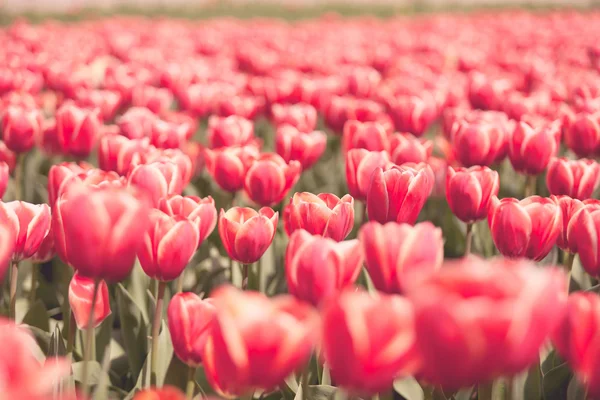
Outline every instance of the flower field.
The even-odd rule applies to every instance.
[[[169,400],[189,399],[322,400],[573,400],[600,399],[600,163],[600,13],[567,11],[506,13],[436,14],[389,18],[325,16],[306,20],[216,18],[199,21],[165,18],[115,17],[75,22],[11,23],[0,30],[0,276],[4,281],[0,304],[0,336],[6,347],[0,356],[0,400],[100,399]]]

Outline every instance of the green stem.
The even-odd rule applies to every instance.
[[[512,378],[508,378],[506,379],[505,396],[505,400],[512,400],[513,398],[513,385],[514,383]]]
[[[16,318],[16,297],[18,277],[18,262],[13,262],[11,267],[10,274],[10,296],[9,315],[10,319],[15,320]]]
[[[302,372],[301,377],[301,383],[300,383],[302,390],[302,400],[309,400],[309,389],[308,391],[309,385],[309,378],[308,380],[309,369],[307,368]]]
[[[479,384],[478,387],[478,400],[492,400],[493,384],[492,382],[485,384]]]
[[[185,271],[183,271],[176,281],[176,293],[179,293],[183,292],[183,279]]]
[[[95,339],[94,334],[95,330],[94,325],[94,312],[100,284],[100,279],[95,279],[94,284],[93,293],[90,311],[87,326],[85,338],[85,346],[82,377],[83,397],[88,399],[89,395],[89,381],[88,383],[89,365],[91,360],[92,346]]]
[[[14,196],[15,194],[15,200],[22,200],[23,192],[23,178],[25,153],[20,153],[17,157],[15,169],[14,173],[15,187]]]
[[[155,311],[153,320],[152,331],[151,363],[151,383],[158,387],[157,371],[158,353],[158,339],[160,331],[160,327],[162,318],[162,313],[165,289],[166,287],[166,283],[159,280],[158,285]]]
[[[195,376],[196,368],[189,366],[188,369],[188,374],[186,390],[186,396],[187,400],[192,400],[194,396],[195,386],[196,385],[195,380]]]
[[[564,266],[566,270],[570,273],[571,272],[574,261],[576,255],[577,254],[566,251],[565,250],[565,255]]]
[[[36,299],[36,293],[37,279],[39,267],[39,265],[35,264],[32,264],[31,275],[31,282],[30,301],[31,306],[35,303]]]
[[[252,264],[242,264],[242,290],[248,290],[248,281],[249,269],[251,265]]]
[[[470,255],[471,251],[472,244],[474,231],[474,224],[472,223],[467,223],[466,229],[465,246],[465,251],[464,256],[466,256]]]
[[[368,221],[367,210],[367,205],[366,201],[363,201],[360,203],[362,207],[361,212],[361,218],[360,222],[359,229]]]
[[[256,285],[255,289],[259,292],[261,292],[261,281],[263,265],[262,259],[263,258],[259,259],[257,263],[256,278]]]
[[[72,360],[74,359],[73,354],[75,338],[76,330],[76,323],[73,312],[71,310],[70,315],[69,324],[67,336],[67,340],[66,349],[67,353],[71,359]]]
[[[388,389],[390,390],[383,391],[378,394],[378,399],[381,400],[393,400],[394,398],[394,393],[392,388]]]
[[[527,175],[526,181],[525,192],[525,197],[529,197],[535,195],[536,192],[537,176],[533,175]]]

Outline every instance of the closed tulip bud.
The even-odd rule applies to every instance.
[[[152,126],[159,117],[154,113],[145,107],[131,107],[121,116],[116,121],[121,134],[122,135],[130,139],[139,139],[151,136]]]
[[[508,133],[509,131],[508,122],[503,120],[493,121],[487,121],[483,120],[474,122],[462,121],[455,124],[452,135],[452,146],[457,160],[466,167],[470,167],[476,165],[489,166],[504,159],[508,149]]]
[[[311,104],[299,103],[297,104],[288,105],[278,104],[274,104],[271,108],[272,117],[274,125],[277,127],[284,125],[290,125],[302,132],[308,133],[315,130],[317,123],[317,111]]]
[[[94,280],[80,275],[79,273],[75,273],[69,285],[68,296],[69,304],[76,322],[77,326],[80,330],[87,329],[92,306],[94,287]],[[101,280],[99,284],[97,295],[94,305],[94,309],[92,326],[96,328],[111,314],[110,301],[108,287],[105,281]]]
[[[63,153],[72,155],[78,157],[87,157],[91,152],[99,135],[101,126],[98,108],[92,111],[80,108],[70,103],[62,106],[56,111],[56,125],[58,140]]]
[[[598,244],[598,234],[600,226],[600,201],[596,200],[586,200],[581,208],[575,212],[568,223],[567,232],[567,242],[571,253],[578,254],[580,262],[586,272],[595,277],[600,276],[600,252]]]
[[[408,287],[408,297],[415,307],[416,335],[418,339],[418,350],[424,359],[419,375],[432,385],[438,385],[451,390],[493,380],[501,376],[512,377],[539,361],[539,351],[560,322],[564,314],[566,302],[566,277],[561,270],[553,267],[539,268],[526,260],[512,261],[497,259],[488,261],[471,256],[459,261],[445,265],[436,273]]]
[[[406,164],[402,166],[393,165],[387,169],[378,168],[373,172],[367,195],[367,208],[369,219],[384,223],[389,221],[404,222],[411,224],[415,223],[421,210],[432,191],[434,183],[434,177],[433,172],[427,164]]]
[[[519,122],[516,126],[509,138],[508,142],[509,156],[513,168],[518,172],[530,175],[537,175],[543,172],[547,167],[552,157],[554,157],[558,151],[560,144],[560,127],[556,123],[545,126],[535,128],[524,122]]]
[[[314,235],[321,235],[332,239],[336,241],[340,241],[346,238],[351,231],[354,225],[354,199],[349,195],[345,195],[341,199],[333,194],[325,193],[317,195],[307,192],[297,192],[290,200],[289,204],[284,211],[284,227],[289,236],[296,230],[303,229]]]
[[[301,164],[297,161],[291,161],[287,163],[278,155],[274,153],[263,153],[253,162],[247,171],[244,184],[244,188],[249,198],[253,201],[262,206],[270,206],[281,202],[300,177],[301,169]]]
[[[0,198],[1,200],[6,191],[8,184],[10,176],[9,166],[6,162],[0,161]]]
[[[6,209],[11,213],[10,220],[14,225],[14,230],[16,233],[16,241],[12,258],[15,263],[31,257],[36,253],[50,230],[52,218],[51,216],[50,207],[46,204],[35,205],[21,201],[14,201],[5,204]]]
[[[345,154],[352,149],[365,149],[369,151],[388,151],[390,147],[388,130],[386,125],[380,122],[362,122],[354,120],[349,120],[344,124],[343,133],[343,149]]]
[[[585,159],[575,160],[569,160],[565,158],[555,158],[550,161],[546,178],[547,186],[551,194],[556,195],[566,195],[581,200],[591,198],[600,181],[600,164],[592,160]]]
[[[92,166],[86,163],[79,163],[63,162],[63,163],[52,165],[48,173],[48,201],[51,207],[53,206],[63,189],[63,187],[68,180],[74,176],[81,174],[92,168]]]
[[[170,333],[174,351],[178,358],[187,365],[193,367],[199,367],[202,362],[202,356],[208,336],[212,327],[216,310],[212,299],[203,299],[191,292],[177,293],[170,301],[167,313],[169,332]]]
[[[390,114],[394,122],[396,129],[402,132],[407,132],[417,136],[422,136],[437,117],[438,115],[437,105],[434,96],[428,95],[424,97],[414,96],[402,96],[394,100],[390,106]]]
[[[444,243],[441,230],[429,222],[422,222],[414,226],[389,222],[384,225],[371,221],[361,227],[359,237],[365,257],[366,268],[376,288],[381,292],[402,294],[407,283],[432,273],[441,267],[443,261]]]
[[[165,386],[161,388],[152,388],[143,390],[136,393],[133,400],[186,400],[185,395],[177,388],[173,386]]]
[[[575,292],[569,297],[566,315],[552,337],[553,343],[562,359],[566,361],[577,376],[578,380],[585,385],[587,396],[592,399],[600,398],[600,370],[596,367],[600,353],[600,339],[597,334],[596,328],[600,323],[600,297],[594,292]]]
[[[170,216],[159,210],[153,210],[150,216],[150,223],[144,235],[144,241],[137,254],[141,267],[150,278],[165,282],[173,280],[180,276],[197,249],[199,233],[197,228],[198,220],[189,220],[182,216]]]
[[[395,378],[412,375],[419,370],[420,357],[417,351],[417,337],[415,332],[413,307],[409,301],[398,295],[372,295],[362,291],[347,290],[326,305],[322,313],[323,326],[322,341],[324,358],[331,370],[332,377],[337,384],[356,394],[369,395],[390,389]]]
[[[28,151],[34,146],[36,137],[40,135],[42,129],[43,119],[41,112],[36,109],[28,109],[15,106],[10,106],[3,112],[2,119],[2,135],[4,142],[9,149],[17,153],[24,153]]]
[[[600,147],[600,111],[592,114],[584,112],[573,116],[567,120],[563,127],[565,136],[565,142],[568,148],[581,157],[586,157],[595,155]]]
[[[487,167],[475,166],[470,168],[456,168],[448,167],[448,171],[446,177],[446,198],[449,206],[452,212],[457,218],[466,223],[472,223],[487,218],[490,203],[493,196],[497,196],[499,191],[499,176],[497,172]]]
[[[561,231],[557,238],[557,242],[556,243],[559,248],[565,251],[569,251],[570,247],[568,241],[568,228],[570,221],[573,216],[580,208],[584,207],[584,203],[580,200],[574,199],[568,196],[555,196],[554,199],[561,209],[561,214],[562,220]]]
[[[315,164],[322,155],[326,149],[327,141],[327,137],[325,133],[321,131],[313,131],[309,133],[305,133],[290,125],[284,125],[277,128],[275,141],[276,151],[283,159],[285,162],[298,161],[302,166],[303,170],[307,170]]]
[[[95,279],[104,279],[111,282],[117,282],[126,278],[133,267],[137,252],[142,244],[148,224],[148,205],[127,189],[81,187],[69,191],[56,202],[53,215],[53,230],[57,254],[83,276]]]
[[[210,149],[216,149],[224,147],[241,146],[252,145],[256,140],[254,133],[254,128],[253,121],[234,115],[227,117],[221,117],[213,116],[209,118],[207,134]]]
[[[269,298],[259,292],[243,292],[229,286],[218,289],[212,296],[216,307],[216,316],[202,358],[207,377],[213,388],[221,393],[229,395],[241,395],[257,388],[269,390],[282,383],[291,373],[304,367],[308,361],[317,339],[318,317],[312,307],[289,296]]]
[[[285,262],[285,268],[288,287],[290,293],[299,299],[317,306],[328,299],[334,296],[343,289],[352,286],[360,273],[362,267],[363,257],[359,240],[337,242],[331,239],[312,235],[304,230],[297,230],[292,234],[286,251]]]
[[[151,86],[138,86],[132,90],[132,105],[138,107],[145,107],[154,113],[158,115],[162,114],[168,111],[173,101],[173,94],[166,88],[158,88]]]
[[[259,150],[253,146],[246,146],[242,147],[231,147],[215,150],[205,149],[206,166],[209,173],[220,188],[228,192],[234,193],[243,188],[246,175],[248,170],[254,161],[259,155]]]
[[[388,154],[384,151],[369,151],[365,149],[352,149],[347,154],[345,170],[348,189],[353,198],[358,200],[365,201],[367,197],[367,193],[371,180],[373,174],[377,168],[386,168],[390,163]]]
[[[398,165],[410,162],[413,163],[427,162],[431,155],[433,148],[433,142],[423,138],[418,138],[410,134],[404,134],[396,133],[390,137],[390,157],[392,162]]]
[[[160,199],[174,194],[180,194],[183,190],[183,183],[181,174],[177,165],[171,162],[154,162],[149,164],[139,165],[134,168],[129,175],[128,182],[130,186],[134,186],[142,190],[149,196],[154,207],[157,207]]]
[[[214,200],[211,196],[201,198],[194,196],[187,196],[173,195],[162,199],[161,198],[158,209],[171,216],[181,216],[196,224],[199,234],[198,247],[212,232],[216,226],[217,222],[217,213]]]
[[[519,201],[513,198],[505,198],[501,200],[494,196],[490,205],[488,217],[488,222],[494,243],[501,254],[507,257],[517,258],[524,257],[538,261],[543,259],[550,251],[554,245],[561,231],[562,217],[560,208],[554,199],[532,196]]]

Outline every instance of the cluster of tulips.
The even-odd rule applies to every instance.
[[[251,399],[321,399],[342,396],[351,399],[600,399],[600,200],[594,200],[600,177],[600,63],[600,13],[444,15],[384,20],[325,18],[303,22],[218,20],[198,22],[117,18],[72,24],[17,22],[0,31],[0,195],[0,275],[7,278],[1,306],[0,337],[7,346],[0,357],[0,398],[33,400],[131,398],[140,400],[221,397]]]

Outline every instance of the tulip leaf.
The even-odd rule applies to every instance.
[[[524,399],[531,400],[538,400],[542,399],[542,372],[538,361],[535,364],[531,366],[527,372],[527,375],[524,383],[523,392]]]
[[[424,400],[424,391],[415,378],[411,377],[405,377],[394,381],[393,385],[394,391],[407,399],[414,400]]]
[[[163,320],[161,331],[158,338],[158,351],[156,377],[156,384],[161,387],[165,379],[170,362],[173,355],[173,349],[169,332],[166,325]],[[147,356],[142,369],[137,379],[135,389],[141,389],[150,385],[151,381],[151,369],[150,362],[152,355],[150,350]]]
[[[22,323],[34,327],[38,328],[46,332],[50,331],[49,319],[48,314],[44,302],[40,299],[38,299],[29,310],[23,319]]]
[[[567,393],[568,385],[572,377],[572,373],[567,364],[563,364],[552,369],[546,374],[544,375],[542,384],[543,390],[543,396],[544,400],[563,400],[567,398]]]
[[[66,347],[63,336],[60,329],[57,324],[50,338],[49,348],[47,354],[49,356],[53,356],[58,357],[67,355]]]
[[[471,400],[473,393],[474,387],[470,387],[470,388],[461,389],[453,396],[454,400]]]
[[[311,400],[334,400],[338,390],[336,387],[327,385],[309,385],[308,390],[309,392],[307,398]],[[295,399],[298,400],[303,398],[303,387],[300,385],[296,394]]]
[[[106,382],[110,382],[109,378],[103,370],[101,364],[96,361],[90,361],[88,368],[88,383],[93,386],[97,385],[103,381]],[[83,361],[72,364],[73,378],[78,382],[82,382],[83,378],[83,366],[84,362]]]
[[[197,368],[195,376],[195,380],[199,388],[199,390],[207,395],[211,395],[215,394],[214,390],[213,389],[209,383],[205,373],[204,369],[201,365],[199,368]],[[176,358],[176,356],[173,357]]]
[[[571,380],[568,386],[567,393],[567,400],[586,400],[586,389],[584,385],[579,381],[575,375]]]
[[[181,361],[178,357],[174,355],[171,359],[166,374],[164,382],[165,385],[175,386],[183,391],[186,391],[188,371],[189,367]],[[198,393],[198,386],[196,383],[196,388],[195,393]]]
[[[109,347],[111,340],[113,323],[114,319],[114,315],[111,313],[101,324],[96,330],[96,360],[101,363],[104,359],[104,355]]]
[[[139,376],[143,366],[147,351],[147,331],[146,327],[148,324],[138,306],[123,286],[119,282],[116,289],[117,306],[119,313],[122,334],[125,351],[128,357],[132,375],[135,377]]]

